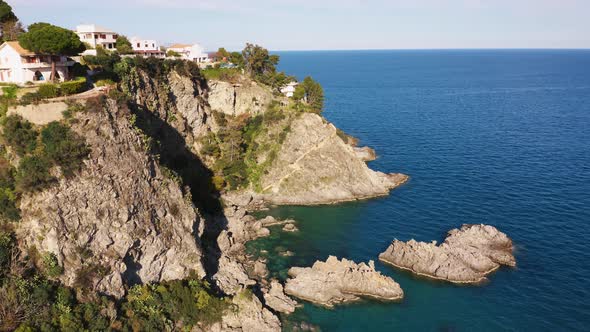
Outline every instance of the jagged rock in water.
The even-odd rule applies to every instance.
[[[273,279],[270,284],[269,289],[265,292],[264,296],[265,304],[271,308],[276,311],[289,314],[294,312],[297,306],[297,302],[287,296],[284,292],[283,285],[278,281]]]
[[[235,116],[247,113],[252,114],[257,114],[265,111],[273,99],[273,95],[269,89],[264,88],[252,81],[244,81],[239,84],[234,84],[222,81],[209,81],[209,86],[208,101],[211,109],[230,115]]]
[[[76,114],[77,120],[71,128],[84,138],[92,151],[80,173],[69,179],[61,178],[57,184],[40,192],[24,195],[21,201],[22,221],[17,232],[23,246],[54,253],[65,272],[60,278],[65,285],[85,287],[117,297],[125,295],[124,284],[155,282],[186,278],[192,270],[202,277],[205,273],[201,261],[201,247],[198,239],[203,229],[202,221],[192,203],[184,198],[178,184],[164,176],[155,159],[147,153],[141,135],[137,133],[129,121],[130,113],[126,108],[118,108],[114,102],[109,102],[107,106],[96,110]]]
[[[252,331],[259,332],[276,332],[281,331],[281,324],[279,319],[269,310],[263,307],[259,299],[246,291],[233,298],[232,303],[236,306],[237,310],[229,310],[223,315],[221,323],[217,323],[207,329],[210,332],[248,332]]]
[[[390,190],[404,183],[409,178],[401,174],[386,174],[369,169],[363,159],[358,156],[353,147],[347,144],[338,136],[336,127],[322,119],[318,114],[304,113],[291,124],[290,130],[274,162],[262,179],[262,196],[265,201],[276,204],[317,204],[341,202],[384,195],[388,194]]]
[[[326,262],[316,261],[313,266],[308,268],[294,267],[288,271],[290,277],[285,286],[285,293],[318,304],[330,307],[335,304],[359,300],[360,296],[382,300],[399,300],[403,298],[403,292],[400,286],[392,279],[375,270],[373,260],[368,265],[364,263],[357,264],[352,261],[344,259],[340,260],[331,255]]]
[[[492,226],[480,224],[481,225],[464,225],[459,229],[454,229],[448,232],[448,236],[442,244],[437,246],[435,240],[431,243],[419,242],[412,240],[405,242],[394,240],[385,252],[379,255],[380,260],[400,268],[409,270],[417,274],[437,279],[445,280],[456,283],[478,283],[486,279],[487,275],[502,265],[515,266],[512,241],[503,233]]]
[[[299,229],[292,223],[286,223],[282,229],[282,230],[288,232],[297,232]]]

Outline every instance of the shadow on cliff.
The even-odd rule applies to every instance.
[[[193,204],[199,209],[204,223],[203,235],[199,237],[199,228],[196,222],[192,234],[200,241],[203,252],[202,262],[209,280],[219,271],[219,260],[221,256],[221,251],[217,243],[217,239],[222,230],[226,228],[228,222],[223,213],[223,206],[220,198],[220,194],[215,188],[212,181],[213,174],[193,152],[188,149],[184,137],[173,127],[168,123],[141,106],[136,104],[130,104],[129,108],[136,116],[136,126],[158,143],[153,147],[152,152],[160,155],[160,164],[175,172],[181,179],[185,195],[190,192]]]

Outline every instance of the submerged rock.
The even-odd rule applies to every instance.
[[[454,229],[448,232],[448,236],[442,244],[437,246],[435,240],[431,243],[419,242],[412,240],[404,242],[395,239],[385,252],[379,255],[379,259],[394,266],[412,271],[417,274],[437,279],[445,280],[456,283],[477,283],[485,280],[487,275],[502,265],[512,266],[516,265],[515,259],[512,253],[513,249],[512,241],[495,227],[481,224],[482,225],[464,225],[459,229]]]
[[[297,305],[296,301],[288,297],[284,292],[283,285],[276,280],[272,280],[270,286],[268,290],[264,295],[265,302],[267,306],[278,312],[287,313],[291,313],[295,311]]]
[[[288,273],[292,278],[287,281],[285,288],[287,294],[322,305],[330,307],[335,304],[359,300],[361,296],[383,300],[398,300],[403,298],[403,292],[400,286],[392,279],[375,270],[373,260],[368,265],[364,263],[357,264],[345,259],[339,260],[331,255],[325,262],[316,261],[313,266],[308,268],[294,267],[290,269]]]

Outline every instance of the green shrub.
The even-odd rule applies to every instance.
[[[88,66],[83,65],[77,62],[75,62],[70,71],[71,75],[74,77],[85,77],[87,76]]]
[[[55,84],[50,83],[46,83],[39,86],[38,92],[39,96],[43,99],[59,97],[59,89],[57,85]]]
[[[44,188],[55,180],[49,172],[51,165],[51,163],[45,158],[37,156],[27,156],[22,159],[18,168],[15,178],[16,185],[15,186],[18,191],[23,192],[40,190]]]
[[[97,81],[96,81],[95,85],[98,87],[107,86],[111,86],[116,84],[113,80],[109,79],[102,79]]]
[[[221,320],[223,312],[230,306],[228,302],[213,295],[208,284],[195,279],[183,281],[173,281],[149,285],[138,285],[131,288],[124,304],[122,305],[123,319],[126,325],[133,326],[134,330],[149,331],[175,330],[175,322],[182,322],[185,328],[183,330],[191,330],[197,323],[206,326]]]
[[[2,87],[3,93],[4,96],[9,99],[16,99],[18,90],[18,86],[14,85],[9,85],[11,86]]]
[[[36,141],[38,133],[33,127],[31,123],[25,120],[21,117],[17,115],[10,115],[4,119],[3,124],[4,127],[2,135],[6,144],[13,148],[16,153],[20,156],[22,156],[33,151],[36,146]]]
[[[58,260],[55,254],[51,253],[45,253],[42,257],[43,270],[44,270],[46,275],[51,278],[53,278],[57,277],[63,273],[63,269],[64,268],[59,265]]]
[[[20,103],[23,105],[35,104],[39,103],[42,99],[41,95],[37,92],[31,92],[24,94],[20,99]]]
[[[61,167],[64,176],[69,177],[77,170],[79,170],[84,160],[90,152],[83,139],[71,130],[69,127],[58,122],[51,122],[41,130],[41,139],[44,149],[45,156],[50,160]]]
[[[59,94],[63,96],[67,96],[75,94],[82,92],[85,89],[86,85],[86,79],[82,77],[83,78],[77,78],[76,80],[68,81],[64,82],[59,85]]]
[[[16,221],[20,219],[20,210],[16,206],[16,196],[13,190],[9,188],[0,188],[0,217],[5,220]]]
[[[74,115],[75,113],[84,111],[87,109],[86,108],[83,104],[75,102],[72,102],[68,104],[68,108],[64,111],[62,113],[65,119],[71,119]]]

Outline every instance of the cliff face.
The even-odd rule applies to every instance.
[[[207,99],[211,109],[221,112],[228,115],[237,116],[243,114],[255,114],[264,113],[274,98],[271,91],[251,81],[240,84],[233,84],[222,81],[209,81],[209,91]]]
[[[257,158],[258,166],[265,165],[257,172],[263,175],[245,192],[269,203],[278,204],[326,204],[385,195],[392,189],[407,181],[407,176],[400,174],[387,174],[371,170],[365,162],[374,158],[372,151],[352,147],[339,136],[335,127],[317,114],[301,113],[285,108],[279,112],[287,112],[290,125],[285,126],[285,120],[265,128],[265,137],[259,137],[257,144],[263,146],[271,141],[280,144],[276,150],[261,151]],[[252,82],[236,86],[227,82],[213,81],[208,83],[193,77],[181,75],[173,71],[158,79],[141,70],[137,70],[124,81],[124,87],[135,99],[136,103],[181,133],[193,153],[199,156],[202,144],[200,139],[212,132],[218,132],[221,127],[213,117],[214,110],[230,116],[265,114],[274,100],[271,91]],[[269,163],[268,154],[273,154],[273,161]],[[274,137],[286,136],[282,141]],[[276,98],[275,105],[281,101]],[[203,161],[208,159],[200,156]]]
[[[360,154],[351,146],[347,144],[338,136],[336,128],[316,114],[304,113],[291,124],[290,131],[286,138],[274,163],[262,179],[263,197],[265,201],[277,204],[312,204],[331,203],[385,195],[393,188],[398,186],[407,180],[407,176],[400,174],[386,174],[369,169],[365,162],[366,157]]]
[[[65,285],[85,287],[117,297],[124,295],[126,284],[153,282],[186,278],[192,270],[201,276],[205,275],[201,259],[201,250],[198,238],[204,229],[201,218],[191,202],[185,198],[177,183],[163,175],[162,170],[152,156],[146,152],[145,139],[129,121],[131,115],[126,108],[120,108],[112,101],[103,107],[98,106],[93,110],[78,114],[72,128],[84,138],[91,149],[91,153],[82,171],[71,179],[61,179],[59,183],[46,190],[23,197],[21,202],[22,220],[18,232],[19,237],[25,247],[35,246],[39,251],[55,253],[65,272],[60,278]]]

